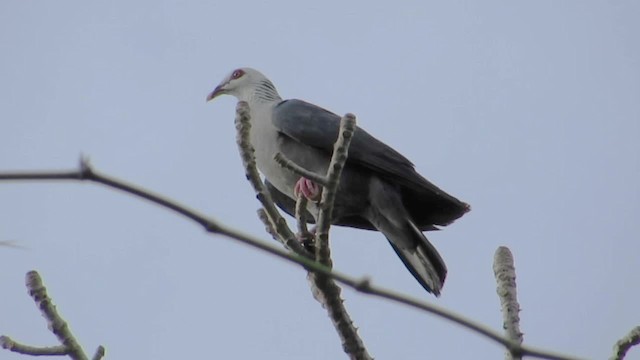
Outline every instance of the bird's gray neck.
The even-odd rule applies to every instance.
[[[274,85],[267,79],[263,79],[258,82],[252,87],[248,88],[246,92],[239,97],[241,100],[249,102],[251,104],[259,104],[266,103],[279,102],[283,100],[278,93]]]

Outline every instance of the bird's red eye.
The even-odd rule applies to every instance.
[[[244,75],[244,71],[240,69],[236,70],[232,73],[232,79],[237,79]]]

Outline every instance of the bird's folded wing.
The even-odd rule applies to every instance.
[[[420,193],[429,192],[437,196],[450,197],[454,201],[459,201],[450,196],[416,172],[412,163],[405,157],[364,130],[358,127],[355,132],[350,146],[347,164],[362,166],[395,183],[402,185]],[[294,99],[283,101],[274,107],[272,119],[275,127],[283,134],[299,142],[322,150],[330,154],[337,139],[340,123],[340,117],[333,113],[315,105],[299,100]]]

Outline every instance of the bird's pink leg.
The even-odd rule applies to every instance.
[[[322,188],[318,185],[312,181],[306,178],[302,177],[296,182],[294,189],[294,194],[296,197],[303,196],[311,201],[317,201],[320,199]],[[308,252],[314,253],[315,228],[314,226],[311,230],[303,233],[297,233],[296,236],[298,240],[305,248]]]
[[[294,195],[298,196],[301,194],[308,199],[312,201],[316,201],[320,199],[321,191],[321,187],[307,178],[301,177],[295,185],[294,190]]]

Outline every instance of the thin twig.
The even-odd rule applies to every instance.
[[[295,216],[297,223],[298,232],[302,238],[309,233],[307,225],[306,212],[307,198],[301,194],[297,197],[296,201],[295,212]]]
[[[368,353],[364,344],[357,332],[340,296],[340,289],[331,278],[317,273],[307,268],[312,291],[314,298],[318,300],[327,311],[341,340],[345,352],[354,360],[371,360],[372,358]],[[250,111],[247,103],[239,102],[236,108],[236,116],[237,142],[247,177],[254,188],[270,220],[268,222],[263,219],[264,225],[276,223],[276,232],[281,242],[286,244],[290,241],[285,238],[292,233],[276,208],[257,171],[253,147],[250,142]],[[299,199],[296,203],[296,213],[298,213],[299,224],[305,223],[302,219],[306,205],[306,200]],[[346,160],[346,151],[341,149],[341,164],[333,166],[340,171]],[[295,250],[295,246],[303,246],[296,240],[288,247],[299,254],[309,254],[305,249],[302,253]],[[334,194],[341,171],[334,172]],[[321,263],[330,267],[331,262],[327,248],[326,257],[327,261]],[[329,205],[333,206],[333,198],[330,198]],[[328,223],[325,233],[326,239],[328,230]],[[301,230],[305,229],[304,225],[300,225]],[[301,231],[301,237],[307,234]],[[284,159],[282,154],[279,159]],[[323,194],[323,202],[326,201]],[[331,208],[329,208],[329,219]],[[342,143],[346,142],[342,139]]]
[[[353,360],[372,360],[373,358],[368,352],[366,347],[362,339],[359,335],[356,327],[347,310],[341,297],[341,289],[331,277],[317,272],[308,272],[308,279],[310,283],[313,296],[326,310],[341,340],[344,352]]]
[[[43,317],[48,321],[48,327],[57,337],[61,344],[65,346],[70,357],[75,360],[88,360],[88,358],[79,344],[71,332],[66,322],[58,313],[56,308],[49,297],[39,275],[36,271],[29,271],[26,276],[26,285],[29,293],[36,303],[37,307],[41,310]]]
[[[93,357],[92,356],[92,360],[100,360],[104,357],[106,352],[104,347],[103,346],[99,346],[96,350],[96,351]]]
[[[329,233],[336,194],[342,171],[347,160],[348,150],[355,128],[355,116],[347,113],[341,120],[338,138],[335,143],[333,152],[326,176],[326,184],[323,188],[319,211],[314,244],[316,261],[331,267],[333,266],[330,254],[329,239]],[[323,306],[327,311],[331,320],[342,339],[344,351],[353,359],[359,359],[368,360],[372,358],[368,353],[363,341],[357,333],[357,329],[344,305],[344,301],[341,297],[341,288],[328,276],[317,273],[309,273],[309,278],[313,285],[312,289],[314,296]]]
[[[518,344],[522,344],[523,340],[523,335],[519,327],[519,315],[520,307],[517,299],[516,278],[514,263],[512,254],[508,248],[501,246],[495,251],[493,269],[497,284],[497,293],[500,299],[503,318],[503,326],[505,330],[505,334],[507,338]],[[520,360],[522,355],[511,351],[507,351],[505,358],[508,360]]]
[[[289,159],[283,154],[278,151],[274,156],[274,160],[282,167],[300,176],[308,179],[319,185],[326,187],[328,185],[328,181],[326,177],[311,171],[305,169]]]
[[[47,347],[35,347],[19,343],[7,336],[0,336],[0,347],[11,351],[17,353],[34,356],[61,356],[68,355],[73,359],[87,360],[87,357],[79,344],[71,332],[65,320],[60,316],[47,293],[40,276],[36,271],[29,271],[26,276],[26,286],[29,293],[32,297],[48,323],[48,327],[58,338],[62,345]],[[100,345],[91,360],[101,360],[105,353],[105,348]]]
[[[368,278],[360,279],[342,274],[306,257],[295,254],[268,244],[263,241],[247,235],[237,230],[226,227],[176,202],[159,197],[144,189],[130,185],[120,180],[103,175],[95,171],[78,170],[74,171],[30,172],[10,172],[0,173],[0,181],[7,180],[31,180],[42,181],[55,180],[94,181],[148,200],[184,216],[202,225],[207,231],[225,236],[231,239],[258,249],[275,256],[300,265],[309,270],[327,275],[335,280],[360,292],[383,298],[421,310],[451,321],[494,341],[508,348],[512,348],[523,355],[544,359],[559,360],[571,360],[577,358],[536,349],[528,346],[520,346],[503,337],[498,333],[484,326],[464,317],[426,302],[414,299],[406,295],[393,292],[384,288],[373,286]]]
[[[315,250],[316,254],[316,260],[331,267],[331,262],[328,233],[330,228],[335,198],[342,171],[346,162],[348,154],[348,151],[355,129],[356,122],[354,114],[347,114],[341,119],[339,135],[335,143],[332,157],[327,172],[328,185],[323,189],[320,205],[320,209],[317,221]]]
[[[65,346],[61,345],[49,347],[36,347],[28,345],[22,344],[14,340],[7,336],[0,336],[0,347],[19,354],[37,356],[63,356],[68,354],[68,350]]]
[[[614,346],[614,352],[610,360],[622,360],[626,355],[629,349],[634,346],[640,344],[640,326],[637,326],[630,331],[625,337],[616,342]]]

